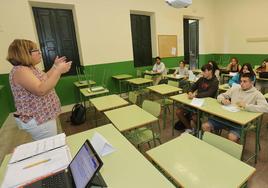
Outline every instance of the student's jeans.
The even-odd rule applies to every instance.
[[[29,121],[26,123],[22,122],[19,118],[15,118],[17,124],[19,128],[25,131],[31,135],[33,140],[38,140],[52,136],[57,135],[57,126],[56,121],[55,119],[51,120],[48,121],[39,125],[37,125],[37,123],[35,119],[34,118]]]

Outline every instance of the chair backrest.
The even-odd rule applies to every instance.
[[[203,137],[203,141],[204,141],[213,146],[223,151],[240,160],[242,155],[243,146],[227,139],[217,135],[210,132],[204,132]]]
[[[142,77],[142,70],[138,69],[136,69],[136,76],[138,77]]]
[[[136,104],[137,103],[138,95],[136,92],[132,91],[130,92],[129,93],[129,98],[128,99],[131,103]]]
[[[153,101],[148,100],[144,100],[142,104],[142,109],[143,109],[151,114],[156,117],[158,117],[160,115],[161,111],[161,104],[158,103]]]
[[[147,79],[148,79],[152,80],[152,76],[150,75],[146,75],[145,73],[144,78]]]
[[[168,80],[168,83],[167,84],[171,86],[178,87],[179,87],[179,82],[178,81]]]

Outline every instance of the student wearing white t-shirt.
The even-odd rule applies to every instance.
[[[166,70],[165,65],[162,61],[161,63],[161,59],[160,57],[156,57],[155,59],[155,63],[153,67],[153,72],[156,72],[161,74],[160,76],[154,77],[154,85],[157,85],[162,78],[165,73],[166,75]]]

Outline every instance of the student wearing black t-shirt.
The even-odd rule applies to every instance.
[[[212,65],[210,64],[206,64],[201,68],[203,76],[198,79],[192,86],[188,92],[188,98],[191,99],[196,98],[215,97],[217,93],[219,82],[215,75],[215,73]],[[194,124],[195,122],[196,124],[196,116],[195,114],[191,114],[189,118],[189,113],[183,108],[179,108],[176,110],[176,114],[180,122],[184,125],[186,129],[185,132],[192,132],[192,127],[190,121],[192,119]]]

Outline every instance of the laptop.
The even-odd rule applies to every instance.
[[[93,187],[107,187],[107,186],[101,175],[99,171],[103,164],[103,163],[91,144],[88,140],[86,140],[67,168],[63,171],[53,174],[45,178],[24,186],[26,188],[38,188],[42,187],[57,188],[70,188],[74,187],[78,188]]]

